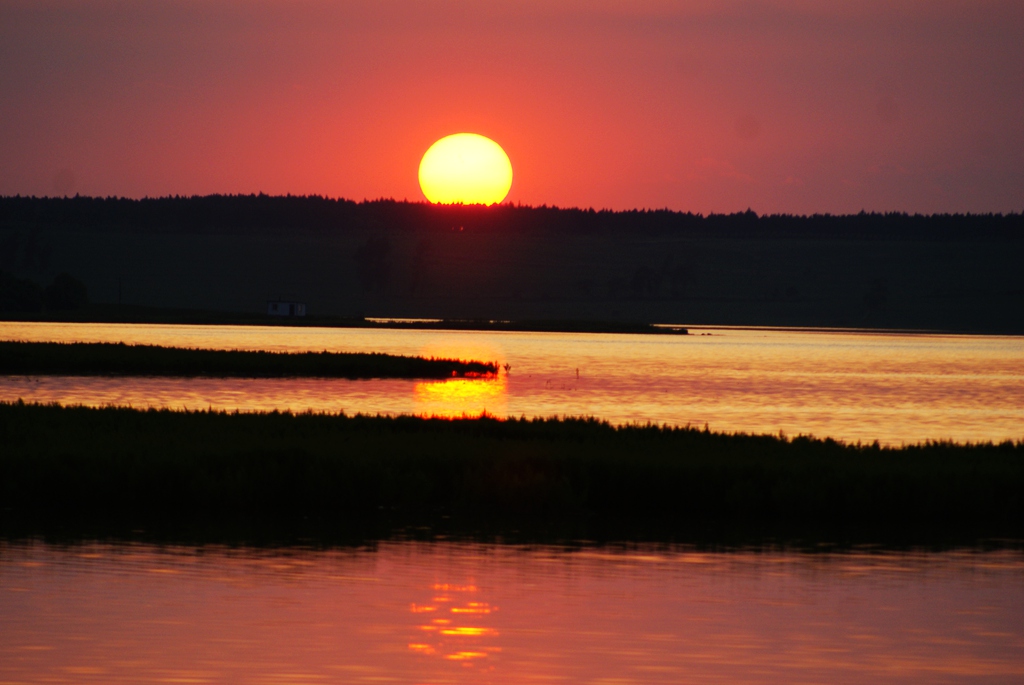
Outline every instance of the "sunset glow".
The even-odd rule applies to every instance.
[[[122,13],[97,0],[6,3],[0,11],[0,44],[8,49],[1,63],[0,136],[0,193],[152,196],[224,193],[315,194],[349,198],[420,198],[414,166],[431,143],[447,133],[475,131],[496,139],[512,158],[517,178],[510,197],[520,204],[621,208],[663,207],[704,213],[742,211],[805,213],[872,211],[1020,211],[1024,96],[1018,64],[1024,63],[1024,4],[1018,2],[820,3],[792,0],[769,3],[664,2],[544,3],[395,2],[386,13],[369,0],[237,3],[228,2],[128,3]]]
[[[550,2],[511,0],[0,0],[0,549],[0,683],[332,683],[733,683],[1024,682],[1024,199],[1024,0],[606,0]]]
[[[434,143],[423,156],[419,168],[419,182],[424,195],[431,203],[454,204],[480,204],[487,205],[499,203],[507,196],[512,184],[513,173],[511,163],[506,153],[498,144],[486,137],[472,133],[458,133],[443,138]]]

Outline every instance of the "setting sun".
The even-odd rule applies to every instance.
[[[423,156],[419,168],[419,182],[423,193],[431,203],[455,204],[498,204],[506,197],[511,187],[513,174],[511,163],[506,153],[497,143],[481,135],[470,133],[458,133],[443,138],[434,143]]]

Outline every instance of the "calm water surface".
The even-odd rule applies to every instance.
[[[684,549],[604,550],[398,542],[344,551],[263,551],[244,549],[85,545],[58,547],[42,544],[0,545],[0,683],[546,683],[1018,683],[1024,681],[1024,562],[1021,553],[807,554],[776,552],[709,553]]]
[[[780,551],[705,552],[687,548],[577,549],[441,542],[388,542],[360,549],[317,550],[86,544],[0,543],[0,683],[605,683],[903,683],[1024,683],[1024,553],[990,552],[809,554]],[[809,432],[852,440],[911,441],[939,438],[970,440],[1024,438],[1024,338],[712,329],[688,337],[244,327],[1,324],[0,339],[108,341],[229,349],[372,351],[484,359],[511,364],[511,373],[492,380],[428,382],[382,380],[0,377],[0,400],[255,410],[276,409],[431,414],[596,415],[615,422],[707,423],[716,430]]]
[[[0,376],[0,399],[68,403],[254,410],[279,409],[457,416],[485,411],[501,416],[589,415],[620,423],[635,421],[704,426],[723,431],[810,433],[852,441],[911,442],[933,439],[968,441],[1024,439],[1024,338],[1008,336],[918,335],[859,332],[693,329],[694,336],[671,336],[226,326],[13,323],[0,323],[0,339],[126,342],[223,349],[369,351],[496,360],[511,365],[511,373],[492,380],[424,382],[393,380],[350,381],[329,379],[193,379]]]

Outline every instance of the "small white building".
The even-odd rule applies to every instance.
[[[267,305],[267,314],[271,316],[302,317],[306,315],[306,303],[290,301],[270,300]]]

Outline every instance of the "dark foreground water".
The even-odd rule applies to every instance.
[[[707,552],[684,548],[582,549],[453,543],[388,542],[372,548],[313,550],[84,544],[63,547],[37,543],[0,545],[0,683],[606,683],[1018,683],[1024,681],[1024,556],[1020,552],[842,553],[818,554],[778,551]]]

